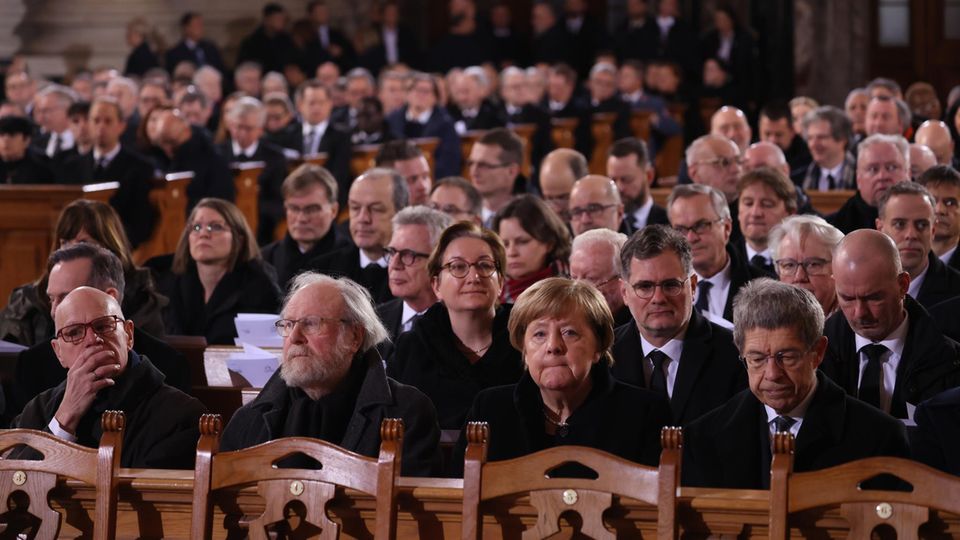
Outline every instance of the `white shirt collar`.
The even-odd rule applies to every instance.
[[[93,156],[95,164],[101,159],[105,159],[106,163],[103,165],[109,164],[119,153],[122,145],[118,143],[112,150],[104,154],[94,145],[93,152]]]
[[[731,282],[731,260],[729,256],[727,263],[722,270],[708,278],[698,275],[698,281],[707,281],[713,284],[709,291],[708,304],[708,311],[718,317],[722,318],[730,290]]]
[[[634,223],[638,229],[646,225],[648,221],[650,212],[654,204],[652,195],[648,194],[646,202],[631,213]]]
[[[945,264],[949,264],[952,257],[956,251],[958,246],[955,245],[952,249],[949,250],[939,257],[941,261]]]
[[[406,116],[407,121],[413,121],[422,124],[426,124],[429,120],[432,114],[432,109],[428,109],[419,115],[414,116],[408,109]]]
[[[929,262],[925,269],[916,277],[911,279],[908,289],[908,293],[912,298],[916,299],[922,286],[923,282],[928,271],[930,267]]]
[[[236,141],[232,141],[232,148],[234,156],[243,156],[247,158],[251,158],[257,152],[259,141],[256,141],[247,148],[243,150],[240,146]]]
[[[414,317],[416,317],[424,312],[418,312],[405,301],[402,302],[401,327],[401,331],[405,332],[411,330]]]
[[[515,106],[508,103],[506,105],[506,110],[510,116],[522,112],[522,107],[520,106]]]
[[[388,265],[385,256],[380,257],[379,259],[375,260],[370,259],[362,249],[359,250],[360,258],[360,267],[365,268],[371,264],[375,264],[383,268],[387,268]]]
[[[899,358],[903,352],[909,327],[909,317],[906,315],[900,325],[884,339],[878,342],[874,342],[858,334],[855,334],[855,341],[856,351],[860,352],[862,348],[868,345],[876,343],[884,346],[895,354]]]
[[[550,100],[549,103],[549,107],[551,111],[558,111],[563,109],[567,104],[567,103]]]
[[[302,134],[306,137],[312,130],[316,130],[319,136],[318,138],[322,138],[329,123],[329,120],[325,120],[318,124],[310,124],[305,121],[302,126]]]
[[[682,354],[683,346],[683,336],[681,335],[676,336],[661,347],[655,346],[645,339],[642,333],[639,333],[642,349],[642,354],[644,358],[654,350],[659,350],[668,356],[673,361],[679,362]]]
[[[782,415],[778,413],[768,405],[764,404],[764,408],[767,416],[770,433],[773,433],[774,426],[773,423],[776,418],[780,416],[785,416],[793,419],[797,421],[790,427],[790,433],[797,437],[805,414],[816,391],[818,384],[817,378],[814,377],[812,386],[809,392],[797,406],[792,410]]]
[[[635,103],[641,100],[644,96],[643,92],[642,90],[638,90],[628,94],[622,94],[622,99],[630,103]]]
[[[759,255],[763,257],[768,263],[772,263],[772,256],[771,252],[769,248],[765,250],[759,252],[755,250],[750,246],[749,242],[745,242],[747,258],[748,261],[751,261],[754,256]]]

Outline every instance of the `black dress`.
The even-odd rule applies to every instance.
[[[553,436],[545,432],[544,405],[539,388],[528,373],[524,373],[519,383],[485,390],[479,393],[467,415],[467,421],[481,421],[489,424],[489,443],[487,455],[489,461],[512,459],[556,446],[573,445],[595,448],[641,464],[656,466],[659,462],[661,428],[670,424],[671,415],[668,401],[652,392],[620,382],[613,378],[607,365],[599,361],[591,370],[592,389],[584,403],[569,416],[565,429],[557,429]],[[454,475],[462,472],[464,451],[466,446],[465,431],[461,433],[450,468]]]
[[[516,383],[522,375],[522,359],[519,351],[513,348],[509,341],[507,326],[511,305],[499,306],[493,322],[493,338],[491,346],[477,362],[471,364],[457,347],[447,308],[438,302],[415,321],[411,330],[398,336],[395,349],[387,364],[387,374],[399,382],[416,387],[429,397],[437,410],[440,428],[444,430],[459,430],[477,393],[486,388]]]

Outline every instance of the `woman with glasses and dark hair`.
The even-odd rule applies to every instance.
[[[209,344],[233,344],[236,333],[234,318],[239,313],[276,313],[280,306],[281,292],[277,285],[274,269],[262,260],[253,234],[243,215],[233,203],[218,198],[205,198],[198,202],[190,214],[174,254],[157,257],[146,263],[157,272],[159,287],[171,300],[164,312],[164,320],[168,333],[205,336]]]
[[[496,234],[471,222],[458,222],[444,231],[427,263],[432,285],[439,301],[414,322],[411,330],[398,336],[395,350],[387,364],[388,375],[400,382],[414,386],[431,398],[437,410],[441,430],[459,430],[475,395],[484,388],[515,383],[523,372],[520,354],[510,346],[507,326],[510,310],[508,305],[498,305],[503,283],[502,271],[506,259],[502,242]]]
[[[492,227],[504,242],[506,254],[506,279],[500,300],[505,303],[513,303],[518,296],[531,285],[548,277],[569,275],[569,259],[571,248],[571,234],[566,225],[552,209],[539,198],[532,195],[521,195],[513,199],[494,216]]]

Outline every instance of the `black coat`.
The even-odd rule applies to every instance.
[[[281,148],[261,138],[258,142],[257,150],[249,157],[243,154],[237,155],[233,153],[232,141],[228,140],[218,146],[221,155],[231,164],[247,162],[264,162],[264,168],[258,178],[259,191],[258,198],[258,230],[256,231],[258,242],[264,244],[271,242],[276,226],[285,215],[281,187],[287,175],[288,168],[287,161]]]
[[[446,108],[455,125],[459,122],[463,122],[464,127],[467,131],[472,130],[487,130],[495,128],[504,127],[507,121],[505,113],[489,101],[485,99],[480,104],[477,115],[471,118],[466,118],[459,107],[451,101]]]
[[[628,237],[647,225],[657,224],[670,225],[668,215],[665,208],[655,204],[651,208],[650,212],[645,223],[637,222],[632,213],[625,213],[619,228],[619,232],[626,234]]]
[[[770,448],[769,431],[765,408],[750,390],[744,390],[720,407],[684,427],[682,485],[687,486],[742,489],[765,489],[769,484]],[[806,412],[796,440],[794,471],[803,472],[819,470],[863,458],[878,456],[908,457],[909,453],[906,437],[902,423],[870,406],[844,394],[843,390],[818,371],[817,376],[818,386]]]
[[[442,178],[448,176],[459,176],[462,172],[462,151],[460,145],[460,138],[455,129],[453,121],[445,109],[436,106],[426,124],[420,124],[406,121],[407,105],[387,115],[386,121],[395,138],[411,138],[434,137],[438,138],[439,142],[434,154],[435,160],[434,178]]]
[[[917,425],[916,429],[909,432],[913,459],[954,475],[960,475],[960,388],[953,388],[919,404],[915,412],[914,419]]]
[[[8,398],[7,414],[18,414],[28,402],[43,391],[57,386],[66,379],[67,371],[60,363],[50,342],[45,340],[20,353],[17,357],[15,380],[12,394]],[[138,354],[151,358],[151,363],[163,374],[165,383],[186,393],[191,392],[190,368],[183,354],[155,337],[140,329],[134,327],[134,349]]]
[[[24,159],[14,162],[7,162],[0,159],[0,183],[11,184],[51,184],[57,182],[57,174],[46,155],[32,148],[27,147]]]
[[[960,344],[942,334],[925,309],[908,295],[904,301],[909,321],[906,343],[899,363],[890,414],[898,418],[905,418],[907,413],[905,403],[917,404],[943,391],[960,385]],[[824,333],[829,339],[827,352],[820,369],[852,396],[857,396],[860,367],[860,357],[855,344],[855,334],[842,311],[838,310],[826,321]]]
[[[403,300],[398,298],[381,303],[376,306],[377,313],[387,330],[391,340],[395,340],[398,335],[402,332],[402,326]],[[390,355],[386,355],[385,358]]]
[[[493,47],[492,36],[483,25],[478,24],[476,30],[470,34],[447,34],[442,36],[436,44],[430,49],[430,65],[433,72],[446,73],[456,67],[465,67],[484,64],[493,60]]]
[[[683,347],[670,403],[674,425],[682,425],[688,423],[726,402],[734,395],[747,387],[746,371],[739,360],[739,353],[734,344],[732,332],[709,321],[694,309],[683,340]],[[616,329],[612,351],[614,362],[611,372],[616,379],[641,388],[647,388],[643,367],[646,352],[642,348],[637,324],[632,321]]]
[[[632,128],[630,124],[632,112],[631,106],[621,98],[619,94],[616,94],[611,97],[595,104],[591,101],[591,114],[604,113],[616,113],[612,127],[614,140],[619,140],[624,138],[633,136]]]
[[[615,48],[619,60],[637,59],[644,62],[655,56],[659,43],[659,29],[653,17],[648,17],[641,23],[634,24],[633,21],[627,20],[620,24],[614,34]]]
[[[335,226],[331,226],[327,234],[319,240],[315,246],[305,253],[301,252],[295,240],[287,233],[283,239],[273,242],[262,248],[261,253],[263,260],[269,263],[276,271],[279,288],[285,291],[290,280],[306,268],[309,261],[320,256],[342,248],[347,247],[351,244],[349,239],[340,234]]]
[[[952,340],[960,342],[960,319],[957,315],[960,311],[960,297],[955,297],[928,308],[929,315],[944,335]]]
[[[353,180],[350,167],[352,152],[351,134],[348,130],[334,123],[331,118],[318,145],[318,152],[328,155],[324,166],[336,178],[338,185],[338,201],[341,208],[345,208],[350,186]],[[303,127],[301,123],[297,122],[290,127],[288,148],[302,153],[304,149]]]
[[[176,274],[171,270],[173,255],[154,257],[145,264],[156,272],[158,287],[171,301],[164,311],[164,322],[168,334],[205,336],[208,344],[234,344],[234,339],[237,335],[234,319],[238,313],[278,313],[281,301],[281,295],[273,268],[261,260],[252,260],[245,263],[239,262],[233,270],[224,275],[218,283],[208,301],[204,301],[204,289],[198,276],[195,264],[191,262],[186,272],[182,274]]]
[[[150,47],[146,41],[144,41],[130,52],[126,60],[123,75],[141,77],[149,70],[160,66],[159,59],[154,51]]]
[[[775,275],[760,268],[747,261],[737,253],[735,249],[728,243],[726,250],[730,258],[730,285],[722,317],[728,321],[733,321],[733,301],[738,291],[751,280],[764,277],[776,279]]]
[[[174,155],[164,169],[168,173],[189,171],[195,174],[186,189],[187,199],[187,212],[189,213],[199,200],[206,197],[218,197],[232,202],[235,198],[235,189],[233,176],[226,161],[217,151],[212,142],[202,129],[194,127],[190,138],[182,145],[175,150]]]
[[[954,269],[960,271],[960,249],[954,251],[947,263],[949,267]]]
[[[238,65],[246,61],[253,61],[259,63],[265,73],[272,71],[283,72],[286,63],[296,63],[296,58],[294,42],[288,33],[284,32],[273,35],[268,35],[263,25],[260,25],[249,35],[241,41],[236,64]]]
[[[847,200],[841,208],[836,212],[827,216],[826,220],[844,233],[847,234],[855,230],[863,228],[868,229],[875,229],[878,216],[878,208],[868,205],[858,190],[851,198]]]
[[[175,46],[167,51],[165,55],[165,62],[167,70],[172,73],[176,67],[180,62],[187,61],[192,63],[198,67],[208,65],[216,69],[222,74],[226,72],[226,68],[219,50],[216,44],[209,40],[201,39],[196,45],[194,51],[189,48],[184,40],[179,41]],[[203,56],[203,62],[200,61],[200,56],[196,49],[201,49]]]
[[[932,251],[928,256],[928,268],[915,299],[928,310],[935,305],[954,297],[960,296],[960,272],[949,267],[940,260]]]
[[[458,430],[462,428],[466,414],[478,392],[490,387],[517,383],[522,373],[522,359],[520,353],[509,344],[507,325],[511,305],[503,305],[498,308],[493,324],[493,338],[491,346],[477,362],[471,364],[455,344],[456,338],[452,329],[448,311],[442,303],[438,303],[427,310],[414,324],[411,330],[398,336],[395,351],[387,363],[387,371],[390,376],[403,383],[412,385],[424,392],[433,402],[437,410],[441,429]]]
[[[428,399],[417,389],[396,382],[385,375],[381,360],[374,350],[354,358],[354,368],[364,370],[351,415],[347,421],[342,440],[330,441],[345,449],[369,457],[377,457],[380,446],[380,425],[384,418],[401,418],[404,422],[404,431],[401,473],[405,476],[436,476],[441,466],[439,447],[440,433],[434,408]],[[302,390],[288,387],[277,370],[254,400],[236,411],[223,433],[220,450],[227,451],[245,448],[269,441],[282,436],[284,425],[289,422],[288,413],[295,400],[310,400]]]
[[[559,21],[554,26],[542,33],[538,34],[534,34],[531,38],[530,51],[531,49],[531,65],[541,63],[554,64],[560,62],[567,62],[571,51],[575,44],[571,42],[571,37]]]
[[[588,102],[579,98],[575,94],[561,109],[554,111],[550,110],[546,96],[541,105],[550,115],[552,119],[567,118],[574,118],[578,119],[578,123],[574,131],[574,148],[589,160],[592,155],[594,143],[592,132],[592,121],[591,108]]]
[[[565,433],[547,434],[545,428],[544,403],[538,387],[527,371],[517,384],[486,389],[478,393],[467,415],[467,422],[480,421],[489,424],[489,442],[486,459],[493,461],[513,459],[556,446],[574,445],[595,448],[644,465],[658,466],[660,454],[660,433],[663,426],[670,424],[670,412],[666,401],[652,392],[620,382],[612,376],[607,366],[597,363],[591,370],[592,389],[585,401],[567,419],[568,428]],[[455,477],[462,472],[466,441],[465,432],[462,430],[450,467]]]
[[[126,416],[120,466],[127,468],[164,468],[193,469],[196,444],[199,437],[199,418],[207,410],[197,399],[163,383],[163,374],[146,358],[131,351],[125,373],[116,379],[116,384],[101,391],[90,408],[81,420],[77,430],[78,444],[96,449],[102,435],[100,416],[105,410],[122,410]],[[43,392],[26,405],[21,415],[13,421],[11,427],[45,430],[62,402],[66,385],[65,381],[59,385]]]
[[[335,277],[346,277],[367,288],[371,293],[374,303],[380,303],[393,299],[388,284],[387,269],[376,264],[371,264],[365,268],[360,268],[360,252],[358,247],[352,245],[321,255],[309,261],[305,267],[321,273]]]
[[[117,181],[120,187],[110,201],[111,206],[115,209],[120,217],[133,248],[147,240],[153,231],[156,215],[154,207],[150,204],[149,195],[154,174],[153,166],[146,158],[121,146],[119,153],[112,159],[103,171],[97,170],[92,151],[86,154],[76,156],[67,162],[68,169],[72,171],[71,177],[78,183],[89,183],[103,181]]]
[[[399,62],[415,68],[421,64],[421,54],[418,44],[416,34],[410,29],[400,25],[397,30],[397,50]],[[376,44],[372,45],[362,52],[359,57],[359,64],[369,70],[375,75],[388,65],[386,49],[382,31],[378,32],[381,38]]]

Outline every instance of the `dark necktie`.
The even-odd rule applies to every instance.
[[[751,257],[750,262],[755,266],[762,269],[768,269],[770,265],[769,264],[767,259],[763,256],[759,254],[756,254]]]
[[[107,161],[105,157],[101,156],[97,161],[94,171],[94,180],[100,180],[104,179],[105,172]]]
[[[304,142],[303,155],[312,155],[313,151],[314,143],[316,135],[316,128],[311,127],[304,138]]]
[[[650,381],[650,389],[654,392],[665,397],[669,397],[667,390],[667,383],[665,369],[665,365],[670,359],[666,354],[659,350],[654,350],[649,353],[648,358],[653,362],[653,369]]]
[[[836,182],[834,176],[830,173],[827,178],[828,184],[828,190],[832,190],[836,189]]]
[[[789,432],[791,427],[796,423],[796,419],[786,416],[781,415],[774,419],[774,433]]]
[[[697,283],[699,294],[695,306],[698,311],[704,313],[708,312],[709,304],[709,292],[713,285],[710,281],[702,280]]]
[[[204,66],[206,63],[206,59],[204,50],[198,44],[193,50],[198,66]]]
[[[880,398],[882,385],[882,365],[881,358],[884,353],[888,351],[887,347],[877,344],[873,344],[863,347],[862,352],[867,356],[868,360],[862,376],[858,395],[859,399],[882,410]]]

